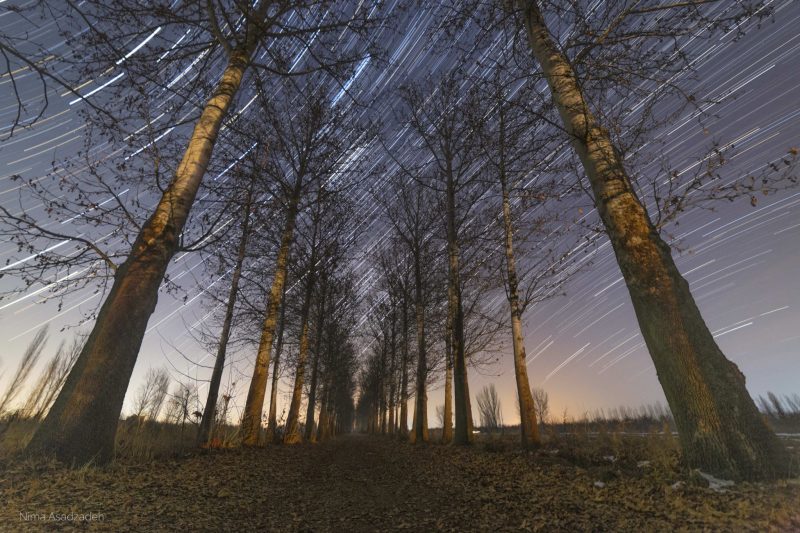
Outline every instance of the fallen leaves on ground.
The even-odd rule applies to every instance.
[[[211,451],[181,458],[140,464],[119,462],[106,468],[70,470],[53,463],[7,462],[0,466],[0,499],[3,503],[1,530],[70,529],[93,531],[435,531],[641,531],[665,530],[800,531],[800,486],[796,483],[738,484],[721,493],[685,482],[655,470],[639,468],[639,472],[605,471],[617,465],[579,466],[552,453],[512,450],[489,452],[479,447],[468,448],[434,445],[413,446],[390,438],[351,435],[322,444]],[[70,514],[99,513],[102,520],[51,520],[49,514]]]

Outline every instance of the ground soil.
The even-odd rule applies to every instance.
[[[74,529],[104,531],[354,531],[669,531],[676,530],[769,531],[800,531],[800,485],[791,481],[774,484],[739,484],[722,493],[647,467],[632,472],[584,465],[545,451],[534,453],[477,446],[468,449],[435,445],[414,446],[388,438],[351,435],[324,444],[225,450],[136,464],[119,461],[106,468],[66,469],[58,465],[6,460],[0,466],[0,530],[13,531]],[[74,520],[90,513],[100,514],[90,521]],[[77,513],[70,522],[62,516]]]

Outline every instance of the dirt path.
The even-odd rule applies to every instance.
[[[325,444],[222,452],[142,465],[117,464],[105,469],[66,470],[49,465],[36,471],[32,465],[3,465],[0,471],[0,500],[3,504],[0,529],[11,531],[71,528],[102,531],[274,531],[499,531],[554,530],[633,531],[672,530],[676,528],[727,530],[800,530],[800,487],[793,485],[745,485],[725,494],[687,485],[673,490],[667,481],[646,475],[609,480],[604,487],[596,487],[597,473],[548,456],[513,452],[491,453],[481,450],[434,446],[417,447],[375,437],[347,436]],[[93,521],[58,520],[56,515],[100,513]]]

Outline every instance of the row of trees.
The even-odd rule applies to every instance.
[[[332,434],[335,428],[349,427],[353,407],[351,399],[356,360],[350,338],[355,313],[352,277],[348,260],[359,233],[354,231],[353,205],[346,194],[358,177],[359,165],[345,165],[348,156],[365,142],[364,128],[333,106],[322,86],[303,94],[290,84],[284,84],[279,98],[259,90],[255,98],[265,119],[245,121],[237,128],[235,148],[245,153],[231,170],[230,204],[239,206],[230,240],[216,242],[210,254],[218,264],[217,272],[230,272],[230,283],[217,297],[221,329],[218,337],[212,333],[209,341],[217,350],[198,438],[201,445],[211,440],[219,391],[232,330],[256,353],[242,416],[241,439],[244,445],[260,445],[265,439],[262,424],[271,364],[272,376],[266,439],[291,444]],[[282,435],[278,432],[277,402],[282,357],[288,356],[293,382],[287,417]],[[306,397],[305,428],[301,433],[301,404]],[[236,256],[228,255],[235,242]],[[319,409],[319,425],[314,424]]]
[[[522,329],[522,315],[527,306],[559,294],[565,281],[577,270],[579,259],[567,233],[568,221],[556,212],[560,200],[571,192],[534,175],[548,166],[545,153],[556,149],[558,140],[539,141],[531,135],[542,121],[527,109],[524,98],[532,93],[529,85],[502,83],[499,68],[490,80],[470,80],[453,72],[436,83],[410,84],[400,92],[403,108],[400,122],[417,137],[401,149],[385,146],[393,164],[386,177],[394,195],[381,203],[389,229],[384,251],[375,258],[375,267],[382,279],[375,308],[380,323],[374,329],[376,351],[363,378],[361,404],[372,400],[372,412],[385,413],[395,400],[385,398],[386,391],[407,390],[401,384],[411,360],[416,361],[413,439],[427,441],[427,387],[437,376],[434,369],[444,366],[445,391],[443,441],[464,444],[471,442],[473,425],[467,374],[468,362],[476,366],[489,361],[499,333],[511,324],[513,358],[522,418],[522,445],[530,448],[539,444],[534,402],[531,394]],[[391,361],[398,341],[404,354],[402,373],[385,358]],[[506,312],[496,302],[497,292],[506,290]],[[518,268],[516,254],[521,248],[525,259]],[[409,330],[417,336],[413,350],[409,344]],[[519,219],[525,219],[526,229],[519,230]],[[412,324],[407,318],[412,311],[415,318]],[[430,269],[431,265],[442,265],[441,270]]]
[[[240,428],[244,445],[259,444],[269,368],[273,362],[273,397],[284,336],[295,342],[294,383],[283,442],[299,441],[302,397],[308,384],[305,437],[312,438],[316,404],[320,403],[320,427],[347,428],[352,420],[357,356],[351,338],[357,322],[348,251],[357,239],[345,192],[362,178],[370,178],[388,231],[372,261],[381,281],[371,297],[369,352],[359,375],[359,417],[368,427],[405,432],[405,406],[414,386],[413,441],[427,441],[427,388],[438,364],[445,368],[445,433],[449,439],[449,411],[454,411],[453,443],[468,444],[473,432],[467,367],[481,363],[498,332],[510,330],[524,446],[537,446],[539,439],[524,350],[522,319],[526,306],[557,294],[563,282],[586,262],[576,256],[558,201],[582,191],[600,219],[591,227],[609,238],[678,429],[687,463],[730,478],[771,478],[785,473],[785,450],[759,414],[735,365],[724,357],[705,323],[661,233],[664,224],[695,204],[754,191],[756,181],[722,180],[716,165],[682,183],[678,174],[652,176],[654,196],[645,198],[636,154],[674,114],[659,107],[667,98],[683,98],[684,109],[698,104],[673,81],[692,64],[683,42],[692,34],[711,35],[767,13],[761,1],[737,0],[718,13],[704,1],[671,3],[627,1],[590,6],[553,0],[502,2],[471,1],[442,7],[454,31],[473,37],[456,68],[475,75],[450,75],[401,88],[398,117],[409,143],[382,142],[390,160],[377,176],[369,175],[353,156],[375,137],[334,94],[347,92],[353,63],[366,55],[381,21],[379,9],[348,2],[268,3],[210,2],[172,6],[134,2],[66,4],[62,25],[77,24],[82,53],[65,59],[77,79],[96,79],[118,71],[126,84],[107,84],[86,117],[112,149],[100,156],[96,146],[88,151],[85,171],[102,185],[91,191],[66,186],[76,205],[32,182],[48,213],[77,212],[88,223],[111,229],[103,239],[70,238],[78,252],[41,254],[34,268],[24,262],[8,272],[44,278],[48,267],[89,265],[69,275],[97,279],[104,265],[110,284],[92,329],[59,394],[27,448],[71,462],[109,461],[122,402],[160,289],[176,252],[218,249],[217,255],[234,257],[227,296],[220,296],[224,316],[199,440],[210,437],[228,343],[236,316],[244,316],[242,332],[255,325],[255,359]],[[3,219],[23,249],[66,237],[32,216],[3,210]],[[133,182],[145,175],[155,206],[141,224],[109,184],[114,172]],[[109,209],[94,198],[110,192],[116,203]],[[507,305],[498,306],[492,296],[503,286]],[[569,144],[576,158],[552,156]],[[65,80],[38,68],[43,81]],[[238,96],[249,92],[253,99],[238,108]],[[213,180],[205,177],[217,164],[221,170]],[[496,47],[497,36],[506,36],[507,47]],[[338,80],[341,89],[331,94],[331,80]],[[765,178],[764,192],[778,187]],[[211,72],[223,72],[210,84]]]
[[[350,65],[368,50],[361,37],[379,22],[379,12],[341,2],[244,5],[233,1],[182,5],[91,2],[32,10],[32,14],[52,18],[71,37],[69,45],[80,52],[60,59],[58,74],[36,68],[42,82],[78,87],[81,79],[100,79],[113,72],[126,83],[104,85],[104,92],[89,102],[87,118],[97,143],[100,135],[115,157],[87,157],[86,168],[71,169],[71,175],[88,175],[101,185],[87,192],[84,181],[61,180],[74,203],[57,202],[49,190],[34,187],[54,217],[70,209],[87,215],[78,218],[98,227],[112,226],[110,237],[97,243],[85,238],[69,239],[84,249],[75,256],[44,255],[39,266],[75,265],[93,252],[101,257],[111,284],[91,331],[56,400],[27,449],[52,454],[67,462],[110,461],[117,421],[146,327],[171,260],[178,251],[194,251],[229,242],[232,228],[240,229],[238,266],[234,268],[223,324],[200,439],[209,437],[230,330],[252,233],[272,228],[263,221],[277,216],[284,220],[281,243],[274,260],[262,259],[261,272],[272,270],[261,337],[242,427],[245,444],[258,442],[273,337],[290,265],[303,289],[294,397],[288,423],[287,439],[295,434],[313,320],[309,317],[313,304],[323,309],[317,316],[339,315],[326,337],[324,324],[318,324],[314,370],[323,369],[321,344],[339,347],[338,358],[348,358],[346,314],[339,301],[324,303],[326,293],[338,291],[347,278],[336,242],[344,240],[327,226],[331,216],[321,205],[335,201],[338,162],[358,132],[343,127],[341,112],[331,109],[325,88],[311,94],[300,94],[292,75],[343,77]],[[244,187],[223,187],[203,182],[217,144],[240,150],[245,141],[259,164],[244,159],[231,175],[250,172]],[[141,223],[115,192],[117,179],[123,182],[150,173],[143,193],[155,196],[155,207]],[[32,216],[4,211],[8,222],[25,230],[17,238],[37,248],[44,239],[64,238]],[[313,392],[323,398],[325,417],[333,421],[348,416],[336,391],[347,388],[346,380]],[[268,121],[237,122],[244,108],[237,110],[238,95],[249,92],[258,96],[258,106]],[[91,196],[112,193],[117,205],[105,209]],[[218,207],[223,200],[228,206],[245,204],[245,217],[231,217],[231,211]],[[308,248],[294,236],[297,225],[310,230]],[[99,276],[96,261],[88,258],[84,279]],[[351,47],[333,47],[344,31]],[[197,94],[208,95],[204,104],[197,107]],[[312,378],[330,379],[329,373],[312,374]],[[301,108],[304,115],[298,122],[293,110]],[[209,72],[222,72],[209,84]],[[271,90],[281,92],[282,98],[273,100]],[[201,212],[189,219],[195,203]],[[133,158],[145,161],[143,167],[132,164]],[[194,66],[199,75],[185,76]],[[161,185],[162,174],[173,175]]]
[[[526,83],[511,75],[493,77],[486,72],[508,69],[503,57],[483,67],[479,83],[447,76],[435,87],[413,87],[401,93],[408,110],[403,120],[418,137],[425,163],[413,166],[394,156],[405,182],[394,189],[417,188],[417,192],[401,193],[389,218],[412,266],[417,322],[417,392],[414,438],[426,440],[425,400],[429,350],[425,336],[426,282],[421,271],[436,237],[445,240],[447,253],[447,313],[445,331],[446,372],[443,440],[448,440],[451,359],[455,378],[455,442],[468,443],[472,425],[466,379],[463,292],[466,286],[461,254],[470,224],[480,224],[480,216],[471,213],[486,197],[486,172],[499,182],[505,254],[505,284],[508,300],[523,446],[535,446],[540,442],[527,373],[520,316],[531,299],[521,300],[514,248],[515,224],[512,209],[520,178],[528,176],[524,194],[544,203],[569,194],[571,184],[533,179],[526,172],[556,173],[548,158],[555,140],[570,143],[577,157],[577,186],[588,194],[599,217],[599,230],[608,235],[631,297],[639,325],[675,419],[687,463],[735,478],[773,477],[785,470],[786,451],[758,412],[737,367],[723,355],[707,327],[660,231],[665,223],[690,206],[723,198],[734,199],[737,192],[754,190],[752,177],[749,188],[736,181],[716,185],[719,170],[709,165],[704,173],[678,185],[676,172],[660,187],[655,181],[649,209],[643,197],[643,182],[630,168],[641,142],[669,120],[656,109],[661,100],[681,92],[669,76],[688,68],[689,60],[679,39],[694,32],[740,27],[741,22],[764,12],[762,2],[742,2],[712,17],[698,2],[645,6],[625,2],[589,16],[578,3],[520,1],[501,5],[476,2],[465,8],[455,5],[465,29],[478,22],[475,32],[495,38],[497,27],[514,27],[525,39],[513,45],[527,48],[536,62],[520,65],[532,69]],[[382,413],[383,398],[380,386],[370,391],[369,382],[381,384],[383,379],[368,375],[362,390],[374,406],[364,413]],[[569,254],[545,255],[543,274],[571,271],[561,265]],[[651,93],[644,99],[646,110],[637,118],[624,104],[627,98],[643,99],[645,87]],[[644,29],[642,16],[655,13],[659,20],[657,33]],[[763,185],[780,183],[787,177],[773,164],[774,175],[762,178]],[[426,207],[422,188],[435,192],[438,198]],[[492,395],[483,395],[481,411],[491,411]],[[654,46],[667,35],[675,41],[674,46]],[[618,103],[610,107],[606,99],[611,91]],[[561,22],[547,23],[546,16],[557,14]],[[623,109],[629,116],[613,115],[612,108]],[[682,94],[687,106],[694,104],[694,97]],[[542,80],[547,82],[547,94],[540,90]],[[427,214],[441,212],[443,221]],[[556,275],[556,287],[565,277]],[[560,36],[562,26],[571,30]],[[623,136],[623,128],[635,131]],[[608,24],[597,29],[596,21]]]

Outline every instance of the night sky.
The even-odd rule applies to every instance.
[[[751,394],[800,392],[800,275],[800,189],[759,198],[756,207],[746,200],[718,205],[716,211],[694,210],[685,214],[671,231],[682,238],[682,252],[675,254],[677,265],[689,282],[702,314],[725,354],[742,368]],[[577,415],[600,407],[633,406],[664,400],[655,372],[640,335],[630,300],[609,244],[604,240],[589,251],[593,265],[570,281],[566,295],[529,308],[524,320],[530,380],[550,393],[552,411]],[[676,169],[687,168],[697,156],[699,146],[714,138],[723,143],[735,142],[737,154],[725,170],[733,175],[758,171],[800,143],[800,1],[774,1],[775,17],[737,41],[730,35],[714,40],[699,39],[688,44],[703,54],[696,65],[699,84],[694,90],[703,96],[729,95],[703,127],[686,115],[661,132],[660,140]],[[375,103],[370,111],[353,107],[353,112],[372,114],[391,124],[397,99],[393,91],[402,83],[447,72],[453,65],[454,54],[429,45],[446,37],[434,28],[438,14],[413,10],[400,16],[396,34],[385,33],[390,66],[367,60],[360,63],[346,85],[356,99]],[[11,138],[0,142],[0,204],[14,212],[22,205],[32,217],[43,209],[26,200],[25,190],[9,178],[16,173],[27,179],[47,176],[54,161],[74,159],[83,147],[84,126],[77,112],[85,104],[58,87],[50,86],[47,112],[33,127],[17,130]],[[200,327],[209,310],[200,290],[187,282],[187,303],[163,292],[151,320],[128,393],[129,399],[148,367],[166,366],[177,380],[185,375],[204,380],[211,372],[194,364],[211,365],[213,356],[202,349],[187,328]],[[71,337],[74,330],[61,328],[75,324],[101,302],[91,288],[67,296],[59,313],[54,301],[42,302],[52,293],[36,284],[23,293],[0,299],[0,391],[7,383],[26,346],[40,326],[49,322],[51,335],[45,355],[49,357],[62,337]],[[471,392],[493,381],[501,393],[506,423],[517,421],[512,363],[508,347],[499,364],[470,375]],[[68,52],[53,22],[31,27],[0,4],[0,32],[9,36],[27,34],[57,57]],[[373,238],[362,245],[368,248],[384,236],[385,230],[368,195],[357,192],[365,232]],[[238,407],[242,407],[254,349],[229,358],[234,362],[223,381],[238,381]],[[0,133],[5,133],[17,109],[7,73],[0,80]],[[171,278],[189,280],[201,263],[200,256],[178,255],[169,268]],[[5,241],[0,243],[0,266],[33,257]],[[21,71],[15,74],[32,105],[39,96],[31,72]],[[357,264],[364,294],[377,279],[366,263]],[[376,165],[386,157],[378,143],[359,155]],[[430,422],[435,423],[434,408],[442,403],[440,384],[429,392]],[[84,96],[107,82],[125,84],[112,74],[81,89]],[[0,280],[0,290],[19,285],[19,280],[6,276]],[[71,228],[75,221],[59,221],[61,228]],[[184,83],[196,74],[189,68]],[[504,47],[500,36],[492,46]],[[250,98],[244,90],[242,105]]]

